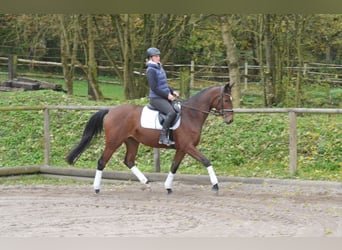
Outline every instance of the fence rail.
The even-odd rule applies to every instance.
[[[168,73],[169,79],[178,79],[180,68],[189,68],[190,72],[190,86],[194,86],[194,80],[203,80],[217,82],[224,82],[229,80],[229,67],[221,65],[200,65],[191,60],[189,64],[180,64],[166,63],[164,67]],[[302,67],[296,66],[288,67],[284,67],[284,69],[292,69],[294,72],[299,71],[309,80],[316,81],[323,81],[335,84],[342,84],[342,65],[307,62]],[[14,55],[7,57],[0,57],[0,62],[3,61],[7,63],[1,65],[8,65],[8,74],[10,79],[16,76],[16,69],[17,63],[22,63],[19,65],[29,65],[55,67],[62,67],[62,63],[58,62],[41,61],[37,60],[18,58]],[[266,66],[262,67],[258,65],[251,65],[246,62],[242,65],[240,65],[241,76],[246,88],[248,83],[257,82],[260,80],[258,75],[252,71],[265,69]],[[113,70],[113,66],[106,66],[98,65],[98,71],[104,71]],[[134,74],[141,74],[141,72],[134,71]],[[123,70],[123,66],[119,66],[119,70]],[[122,64],[118,61],[118,65]],[[79,67],[79,65],[75,65],[75,67]]]
[[[258,109],[234,109],[234,113],[263,113],[267,114],[274,113],[288,113],[289,117],[289,171],[291,175],[295,173],[297,169],[297,124],[296,115],[302,113],[327,114],[342,114],[342,109],[332,109],[298,108],[260,108]],[[10,107],[0,107],[0,111],[23,111],[42,110],[44,115],[44,166],[50,166],[50,154],[51,150],[50,137],[50,110],[97,110],[104,109],[113,108],[113,106],[33,106],[29,107],[25,106],[14,106]],[[160,171],[159,149],[154,150],[155,171],[158,172]]]

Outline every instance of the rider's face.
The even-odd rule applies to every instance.
[[[151,58],[153,62],[159,63],[160,61],[160,55],[153,55]]]

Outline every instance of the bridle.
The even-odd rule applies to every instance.
[[[220,101],[221,103],[221,108],[218,112],[218,110],[214,108],[209,111],[200,110],[200,109],[190,106],[187,105],[183,103],[181,103],[181,106],[186,108],[190,109],[203,113],[209,114],[211,113],[217,116],[221,116],[226,119],[227,115],[226,113],[234,113],[233,109],[224,109],[224,96],[228,96],[232,101],[232,95],[227,93],[224,93],[224,87],[221,87],[221,91],[217,106],[219,106]]]
[[[216,109],[212,109],[212,113],[213,111],[214,115],[221,116],[224,118],[226,118],[226,113],[234,113],[233,109],[224,109],[224,96],[228,96],[232,102],[232,95],[227,93],[224,93],[224,87],[221,87],[221,92],[220,96],[218,100],[218,106],[221,101],[221,108],[218,112]]]

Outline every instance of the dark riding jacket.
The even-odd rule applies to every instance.
[[[168,97],[169,93],[173,94],[173,90],[169,86],[168,87],[166,74],[161,64],[159,64],[149,61],[147,64],[146,75],[149,85],[150,89],[149,96],[151,98],[161,98],[168,99]]]

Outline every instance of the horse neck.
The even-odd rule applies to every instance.
[[[208,116],[209,113],[212,108],[213,103],[216,97],[214,91],[216,91],[214,87],[210,87],[200,92],[194,96],[189,98],[188,100],[184,102],[185,110],[184,108],[182,112],[187,111],[188,115],[193,121],[197,121],[199,118],[199,125],[202,125]]]
[[[214,93],[217,91],[217,87],[209,87],[196,94],[195,96],[189,98],[185,103],[188,106],[190,106],[202,111],[207,112],[209,112],[213,107],[214,100],[219,96]]]

